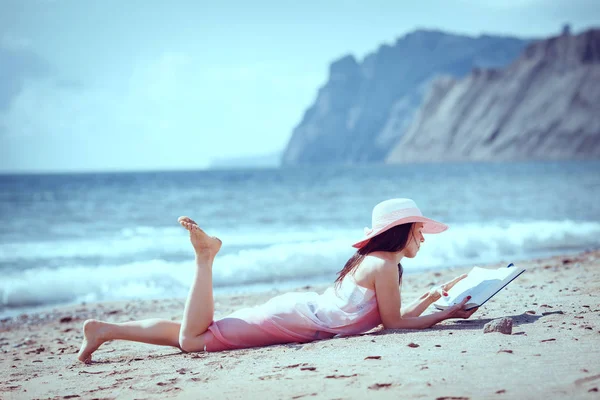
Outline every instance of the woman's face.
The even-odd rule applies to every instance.
[[[405,257],[414,258],[417,254],[420,249],[421,245],[425,240],[422,232],[424,224],[422,223],[414,223],[409,236],[407,246],[406,245]]]

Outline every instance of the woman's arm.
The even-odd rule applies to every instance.
[[[431,292],[426,292],[421,296],[414,301],[408,306],[401,310],[401,318],[413,317],[417,317],[421,315],[434,301],[430,293]]]
[[[400,329],[422,329],[427,328],[443,320],[442,313],[437,313],[424,316],[407,317],[401,315],[401,305],[400,290],[398,284],[399,277],[397,267],[394,263],[388,262],[383,262],[374,269],[375,278],[375,288],[380,316],[383,324],[385,328]]]
[[[387,329],[425,329],[430,327],[446,319],[445,312],[438,312],[430,314],[424,316],[408,317],[404,317],[404,316],[397,320],[393,321],[384,322],[384,327]]]
[[[399,278],[398,273],[397,266],[392,263],[385,262],[374,270],[375,278],[375,287],[379,311],[382,322],[386,329],[423,329],[428,328],[448,318],[465,318],[465,314],[461,311],[466,303],[467,298],[461,303],[446,310],[423,316],[407,316],[401,314],[401,305],[400,290],[397,283]],[[425,307],[426,301],[421,301],[420,307]],[[418,311],[418,307],[415,307],[413,312]],[[473,312],[469,312],[469,316]]]
[[[458,282],[467,277],[467,274],[463,274],[444,284],[433,287],[429,291],[425,293],[404,309],[401,312],[402,317],[413,317],[420,316],[427,308],[441,297],[449,295],[446,293]]]

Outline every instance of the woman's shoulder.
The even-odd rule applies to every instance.
[[[374,287],[376,276],[392,276],[392,274],[397,274],[398,267],[394,261],[386,257],[379,256],[372,253],[365,257],[365,258],[355,273],[355,277],[358,282],[369,287]]]
[[[365,257],[365,259],[363,263],[365,267],[373,271],[378,271],[397,270],[397,263],[393,260],[383,255],[375,253],[371,253]]]

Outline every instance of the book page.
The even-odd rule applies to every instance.
[[[459,303],[466,297],[470,295],[472,298],[469,302],[470,304],[477,305],[482,303],[494,292],[493,289],[501,286],[502,280],[500,279],[482,279],[474,286],[470,286],[459,292],[455,291],[454,288],[449,293],[449,301],[450,305]]]
[[[460,302],[469,295],[473,298],[467,303],[469,307],[477,306],[483,303],[491,297],[495,293],[508,281],[513,277],[519,274],[523,269],[514,267],[497,269],[493,270],[476,267],[474,267],[465,279],[459,282],[448,292],[449,296],[441,301],[436,302],[436,304],[445,308]]]

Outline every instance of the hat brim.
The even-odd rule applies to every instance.
[[[411,216],[409,217],[402,218],[391,223],[378,230],[373,231],[357,242],[352,245],[355,248],[361,248],[366,245],[369,240],[374,237],[396,226],[408,223],[424,223],[422,233],[427,234],[435,234],[440,233],[448,229],[448,226],[440,222],[425,217],[417,216]]]

